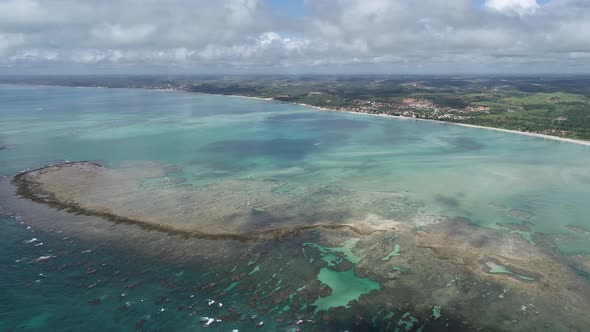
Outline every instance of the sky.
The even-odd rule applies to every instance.
[[[311,74],[491,74],[590,73],[590,0],[165,0],[0,0],[0,74]]]

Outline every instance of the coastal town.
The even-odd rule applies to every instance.
[[[413,118],[418,118],[438,120],[464,120],[472,118],[474,113],[490,113],[490,107],[479,106],[477,107],[468,106],[464,108],[441,107],[428,100],[409,98],[404,98],[401,103],[396,103],[354,99],[350,103],[350,105],[333,107],[327,106],[325,108],[338,111],[371,114],[380,114]],[[276,97],[272,99],[278,100],[285,99],[280,97]],[[310,95],[315,94],[320,94],[313,91]],[[329,103],[330,99],[325,101]]]

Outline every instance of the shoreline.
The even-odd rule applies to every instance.
[[[590,146],[590,141],[562,137],[530,132],[525,132],[501,128],[469,124],[429,119],[408,117],[385,114],[376,114],[359,112],[338,110],[302,103],[281,101],[270,98],[247,96],[239,95],[217,94],[198,92],[194,92],[182,90],[168,90],[171,91],[181,91],[189,93],[196,93],[210,95],[232,97],[237,97],[251,99],[277,102],[301,106],[313,109],[320,111],[324,111],[342,113],[389,118],[404,120],[411,120],[431,122],[441,124],[455,125],[464,127],[491,130],[533,137],[541,138],[587,146]]]
[[[300,103],[290,103],[292,104],[309,107],[318,110],[360,115],[372,116],[405,120],[411,120],[431,122],[441,124],[455,125],[465,127],[482,129],[491,130],[527,136],[541,138],[570,143],[587,146],[590,146],[590,141],[562,137],[543,134],[530,132],[525,132],[501,128],[469,124],[444,121],[432,119],[416,118],[383,114],[376,114],[357,112],[336,110]]]
[[[260,97],[229,94],[218,94],[201,92],[197,92],[175,89],[165,90],[166,91],[177,91],[189,93],[195,93],[207,95],[244,98],[249,99],[277,102],[287,104],[302,106],[320,111],[324,111],[360,115],[372,116],[405,120],[411,120],[431,122],[441,124],[454,125],[471,128],[491,130],[508,133],[540,138],[569,143],[587,146],[590,146],[590,141],[549,135],[531,132],[526,132],[501,128],[453,122],[430,119],[408,117],[385,114],[376,114],[350,111],[346,111],[327,108],[303,103],[282,101],[271,98]]]
[[[502,128],[462,123],[444,121],[432,119],[415,118],[385,114],[375,114],[359,112],[338,110],[302,103],[281,101],[273,98],[250,96],[231,94],[219,94],[185,90],[174,88],[153,88],[119,87],[85,86],[51,85],[41,84],[15,83],[3,83],[0,85],[11,85],[49,87],[54,87],[58,86],[62,87],[81,88],[98,88],[121,89],[139,89],[152,90],[166,92],[178,92],[229,97],[251,99],[255,100],[270,101],[307,107],[315,110],[353,114],[408,120],[424,121],[442,124],[454,125],[472,128],[491,130],[508,133],[540,138],[586,146],[590,146],[590,140],[585,140],[562,137],[550,135],[531,132],[526,132]]]

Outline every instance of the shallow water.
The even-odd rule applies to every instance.
[[[500,132],[420,121],[392,119],[319,111],[295,105],[249,99],[164,91],[14,86],[0,86],[0,144],[9,147],[0,151],[0,175],[11,176],[22,170],[66,161],[93,160],[115,169],[133,163],[156,161],[176,166],[166,177],[146,179],[137,185],[148,190],[191,188],[196,190],[228,180],[279,180],[283,184],[273,192],[290,197],[303,197],[308,212],[290,208],[289,214],[325,213],[315,209],[354,192],[369,201],[351,200],[349,208],[423,227],[447,218],[461,217],[478,226],[498,230],[503,234],[515,233],[535,247],[539,234],[560,235],[555,241],[559,255],[590,254],[589,211],[590,147]],[[372,246],[356,248],[352,234],[329,245],[311,242],[323,239],[315,233],[249,248],[228,243],[229,252],[252,251],[232,266],[205,265],[204,258],[187,250],[187,260],[177,264],[164,259],[166,250],[179,252],[180,244],[171,245],[164,238],[153,254],[134,250],[134,241],[105,248],[104,243],[68,233],[68,229],[35,227],[27,229],[28,222],[4,215],[0,224],[2,252],[0,274],[1,289],[0,330],[78,330],[91,327],[107,330],[147,329],[190,330],[203,327],[199,317],[232,316],[231,312],[214,311],[206,300],[219,294],[201,287],[223,273],[223,289],[240,317],[211,327],[223,331],[254,329],[257,322],[264,319],[266,329],[312,328],[310,324],[284,326],[274,318],[280,310],[292,311],[291,320],[296,321],[297,313],[311,320],[320,320],[313,313],[355,300],[373,311],[361,295],[384,287],[384,276],[358,275],[363,257],[370,256]],[[395,265],[395,278],[404,278],[404,271],[412,266],[396,266],[408,249],[394,238],[382,245],[377,261]],[[375,319],[402,323],[378,325],[402,328],[416,317],[399,309],[394,317],[384,309],[375,308]],[[317,298],[293,295],[309,281],[317,288],[322,283],[332,286],[332,295]],[[333,314],[334,320],[321,322],[327,328],[349,328],[344,309]],[[290,269],[286,262],[290,252],[302,253],[295,258],[302,265]],[[251,303],[257,288],[264,288],[269,299]],[[276,281],[291,269],[301,271],[292,280]],[[58,253],[55,258],[36,264],[33,259]],[[261,214],[268,211],[253,202],[251,207]],[[239,273],[246,274],[239,282],[230,278]],[[260,262],[247,255],[268,257]],[[274,252],[263,247],[284,246]],[[432,302],[428,312],[441,303]],[[511,272],[493,270],[496,275]],[[141,230],[128,231],[141,235]]]

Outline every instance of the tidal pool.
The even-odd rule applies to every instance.
[[[0,89],[0,144],[10,148],[0,150],[0,249],[0,330],[34,331],[91,330],[198,330],[213,317],[210,331],[255,330],[260,321],[267,330],[339,331],[352,329],[388,331],[431,330],[546,330],[587,329],[590,323],[584,311],[590,304],[590,262],[589,209],[590,147],[526,136],[438,123],[328,112],[277,102],[167,91],[46,87],[2,85]]]
[[[535,280],[535,278],[518,273],[515,272],[503,265],[498,264],[492,261],[488,261],[484,264],[489,268],[488,273],[497,274],[504,274],[516,277],[522,279],[522,280],[531,281]]]
[[[316,308],[316,312],[342,306],[349,307],[349,301],[358,300],[361,295],[370,293],[371,291],[380,289],[380,284],[368,278],[360,278],[355,275],[353,269],[341,272],[334,271],[327,268],[323,268],[318,275],[318,279],[321,283],[330,287],[331,289],[331,294],[325,297],[321,297],[315,302],[313,304]]]

